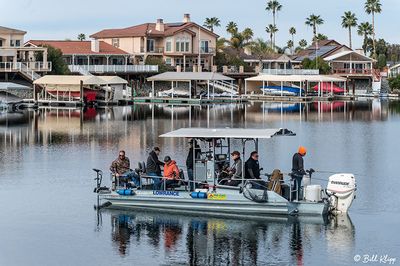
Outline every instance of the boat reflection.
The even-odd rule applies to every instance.
[[[231,219],[172,214],[138,211],[103,210],[101,216],[111,216],[111,238],[114,249],[121,257],[134,255],[145,246],[153,250],[159,250],[165,257],[160,257],[158,262],[197,265],[224,265],[228,264],[237,265],[252,265],[267,264],[271,262],[288,265],[303,265],[305,256],[304,249],[319,248],[337,253],[347,250],[351,252],[354,248],[354,227],[350,219],[347,215],[331,219],[320,217],[272,217],[268,219]],[[335,259],[334,255],[331,259]]]

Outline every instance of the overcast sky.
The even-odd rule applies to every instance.
[[[225,25],[230,21],[235,21],[241,30],[246,27],[253,28],[256,37],[268,38],[264,27],[273,21],[271,15],[265,11],[266,0],[147,0],[143,1],[133,0],[62,0],[0,0],[0,25],[24,30],[28,32],[26,39],[75,39],[78,34],[82,32],[88,35],[106,28],[117,28],[130,26],[146,22],[154,22],[158,18],[163,18],[165,22],[181,22],[184,13],[190,13],[193,21],[203,24],[205,17],[218,17],[221,21],[222,26],[215,31],[222,36],[226,36]],[[359,22],[369,21],[372,19],[363,10],[365,0],[279,0],[284,7],[278,15],[277,25],[279,29],[277,36],[277,44],[283,46],[290,38],[288,30],[291,26],[295,26],[297,30],[296,43],[303,38],[309,41],[312,35],[312,29],[305,26],[304,19],[313,13],[322,16],[326,23],[319,28],[320,32],[347,45],[348,37],[347,30],[341,27],[341,17],[344,12],[350,10],[356,13]],[[400,13],[400,0],[381,0],[383,7],[383,13],[376,16],[376,26],[377,38],[383,38],[390,43],[400,43],[400,39],[398,17]],[[353,41],[355,47],[361,46],[362,41],[355,31]]]

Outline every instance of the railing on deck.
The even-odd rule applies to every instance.
[[[83,71],[91,73],[146,73],[154,73],[158,72],[158,66],[156,65],[69,65],[69,68],[71,72],[81,73]]]
[[[368,75],[372,75],[373,73],[374,72],[370,69],[350,69],[346,68],[344,69],[332,69],[332,73],[335,74],[355,74]]]
[[[19,72],[27,71],[44,72],[48,72],[52,70],[52,64],[53,63],[49,62],[46,63],[37,61],[35,62],[15,62],[17,63],[11,62],[0,62],[0,72],[14,72],[21,71]]]
[[[263,69],[261,73],[261,74],[278,75],[319,75],[319,70],[317,69]]]

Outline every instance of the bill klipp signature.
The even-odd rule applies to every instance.
[[[375,263],[393,265],[396,263],[397,258],[389,256],[388,254],[381,255],[377,254],[370,254],[358,255],[358,254],[354,256],[354,261],[366,264],[369,263]]]

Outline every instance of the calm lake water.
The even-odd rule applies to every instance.
[[[44,109],[0,114],[0,200],[2,204],[0,224],[0,265],[347,265],[360,264],[369,256],[377,255],[377,261],[371,261],[366,265],[382,265],[379,258],[386,255],[400,263],[400,206],[399,202],[400,174],[400,103],[376,100],[356,103],[314,103],[305,105],[278,103],[251,103],[242,105],[184,106],[141,105],[103,109],[71,110]],[[285,127],[297,132],[297,137],[271,139],[260,143],[261,166],[270,172],[277,167],[286,173],[291,169],[291,156],[300,144],[308,148],[305,165],[320,171],[356,173],[357,182],[357,197],[348,216],[327,220],[320,218],[300,219],[288,218],[261,220],[229,219],[150,212],[105,210],[99,213],[92,208],[96,200],[92,168],[107,170],[120,149],[125,149],[132,163],[144,160],[149,150],[156,145],[162,147],[162,156],[171,155],[180,165],[184,165],[188,141],[179,139],[159,139],[159,135],[171,130],[189,126],[194,127],[232,127],[265,128]],[[327,179],[328,173],[317,173],[316,178]],[[359,262],[355,262],[356,254],[361,256]]]

